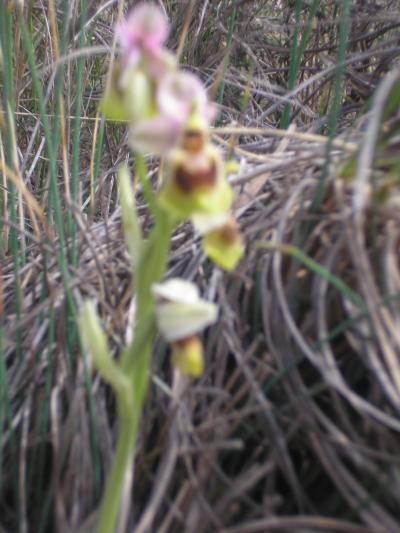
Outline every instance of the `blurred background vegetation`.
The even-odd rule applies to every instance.
[[[133,493],[127,495],[128,531],[249,533],[265,531],[394,532],[400,531],[400,271],[400,180],[400,73],[400,3],[396,0],[159,0],[172,24],[169,48],[180,53],[181,64],[199,75],[221,107],[213,139],[241,168],[231,179],[237,194],[235,209],[247,242],[247,256],[235,273],[226,275],[205,260],[191,227],[182,227],[175,233],[169,273],[197,281],[205,296],[220,303],[221,319],[207,334],[207,373],[185,390],[178,409],[171,400],[171,369],[164,343],[156,343],[149,391],[136,455]],[[93,532],[104,480],[110,466],[117,430],[113,395],[91,368],[80,345],[75,318],[83,298],[95,298],[117,357],[126,331],[132,293],[129,257],[122,236],[115,175],[121,163],[129,161],[126,126],[106,123],[97,110],[115,48],[112,34],[119,12],[126,12],[135,2],[111,0],[2,0],[0,12],[0,532]],[[152,223],[138,187],[138,210],[145,229]],[[156,187],[158,162],[149,160]]]

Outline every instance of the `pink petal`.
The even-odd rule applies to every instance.
[[[132,128],[130,138],[130,143],[133,149],[141,153],[149,153],[157,155],[163,155],[175,147],[181,131],[180,125],[170,117],[162,116],[157,117],[139,122]]]
[[[136,33],[132,31],[132,29],[127,21],[123,21],[115,26],[115,31],[118,41],[120,45],[124,50],[129,51],[133,48],[137,47],[138,43],[139,37]]]
[[[179,71],[171,73],[165,75],[159,85],[157,93],[157,102],[161,113],[174,118],[182,124],[186,122],[195,108],[206,119],[205,113],[208,106],[207,93],[201,82],[195,75],[188,72]]]
[[[212,124],[216,118],[216,117],[218,113],[218,105],[214,102],[208,102],[204,108],[203,115],[206,120],[209,124]]]
[[[172,53],[167,50],[163,48],[159,48],[148,52],[146,55],[147,66],[150,74],[155,80],[160,80],[164,76],[170,71],[176,67],[176,57]]]
[[[138,66],[141,61],[143,57],[143,54],[139,47],[132,47],[129,52],[128,56],[125,59],[125,63],[124,63],[126,67],[132,67],[134,68]]]
[[[129,15],[126,21],[118,24],[116,30],[118,39],[122,47],[129,53],[133,48],[138,47],[144,50],[153,50],[162,46],[165,42],[169,33],[169,24],[164,14],[159,7],[153,4],[141,3],[134,8]]]

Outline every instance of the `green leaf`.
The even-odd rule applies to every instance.
[[[84,344],[91,355],[97,369],[105,381],[112,385],[120,400],[122,405],[129,409],[132,404],[132,394],[129,380],[112,358],[108,345],[107,340],[100,323],[95,307],[94,301],[86,301],[81,312],[78,322],[80,333]]]

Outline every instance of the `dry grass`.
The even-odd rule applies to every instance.
[[[207,334],[207,373],[198,381],[190,382],[174,377],[163,342],[156,343],[152,373],[152,385],[146,402],[136,459],[133,494],[126,495],[129,531],[250,533],[271,531],[394,532],[400,531],[400,332],[398,97],[396,106],[387,113],[388,103],[400,92],[399,57],[400,6],[397,1],[351,2],[343,86],[335,109],[339,14],[334,2],[322,2],[316,13],[292,90],[287,91],[292,43],[297,26],[300,37],[307,30],[307,7],[296,26],[294,2],[239,1],[235,3],[194,0],[181,62],[196,70],[218,96],[224,83],[223,105],[214,141],[242,162],[239,174],[231,178],[237,190],[236,213],[247,241],[247,256],[235,273],[226,276],[206,261],[189,225],[177,230],[168,274],[196,280],[205,296],[220,303],[221,319]],[[10,245],[1,252],[0,303],[3,308],[0,339],[1,451],[0,531],[81,533],[93,531],[99,499],[113,453],[116,434],[115,405],[109,390],[89,368],[80,348],[58,258],[61,245],[52,216],[45,221],[49,194],[48,160],[29,70],[16,27],[14,38],[16,115],[16,223],[10,215],[9,172],[2,188],[4,235],[15,229],[22,259],[17,269]],[[106,124],[100,159],[95,148],[102,127],[95,114],[105,82],[117,2],[94,1],[89,4],[81,109],[79,179],[76,196],[70,195],[77,65],[73,58],[79,36],[79,10],[74,8],[68,28],[68,48],[62,94],[64,102],[58,175],[64,227],[75,221],[76,233],[66,241],[69,287],[76,306],[87,296],[96,299],[117,357],[127,328],[131,298],[131,270],[122,234],[116,187],[116,169],[128,157],[124,127]],[[31,17],[39,68],[51,115],[54,63],[58,59],[51,17],[52,2],[28,2],[25,8]],[[171,48],[178,48],[189,2],[163,1],[173,23]],[[287,133],[280,129],[284,105],[292,102],[291,125]],[[152,222],[138,191],[139,212],[145,228]],[[232,32],[230,61],[224,60]],[[236,5],[234,32],[229,30]],[[22,307],[15,309],[19,291]]]

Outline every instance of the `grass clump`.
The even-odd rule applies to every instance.
[[[222,311],[217,325],[206,333],[206,374],[195,384],[180,391],[177,405],[167,347],[158,340],[135,454],[135,479],[125,507],[127,531],[269,531],[396,531],[400,528],[398,470],[400,388],[398,319],[399,309],[398,129],[399,119],[398,29],[400,22],[398,2],[387,0],[380,6],[353,2],[185,2],[161,2],[173,26],[168,47],[179,52],[182,65],[200,76],[221,106],[213,139],[240,168],[229,179],[236,192],[235,213],[245,237],[247,252],[236,273],[224,274],[205,259],[193,230],[185,224],[174,234],[168,275],[194,280],[206,298],[217,301]],[[118,431],[115,400],[109,386],[87,364],[79,339],[75,318],[83,300],[95,297],[112,354],[120,353],[132,320],[131,260],[121,231],[121,213],[117,199],[117,170],[124,161],[132,168],[124,126],[106,122],[98,111],[116,49],[112,31],[125,3],[91,2],[34,2],[0,4],[0,484],[0,530],[24,532],[93,531]],[[153,227],[144,190],[136,189],[137,215],[146,239]],[[157,183],[157,162],[148,159],[153,184]],[[257,245],[269,241],[269,250]]]

